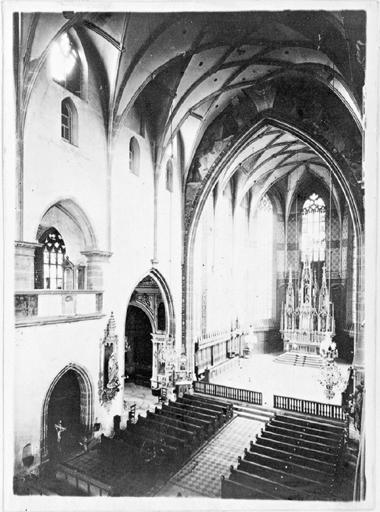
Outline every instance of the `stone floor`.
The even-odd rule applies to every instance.
[[[136,420],[138,415],[146,416],[147,409],[154,412],[155,407],[159,405],[158,397],[152,395],[152,392],[150,388],[138,385],[132,382],[126,382],[124,388],[124,410],[126,415],[130,409],[131,405],[136,404]]]
[[[332,400],[328,400],[321,385],[318,381],[320,377],[320,368],[304,367],[282,364],[273,361],[279,354],[253,354],[248,358],[241,358],[238,366],[227,371],[213,378],[212,383],[263,392],[263,406],[273,407],[273,394],[332,404],[337,405],[341,405],[341,392],[338,391]],[[349,365],[338,361],[338,366],[344,381],[341,391],[345,388],[348,377],[348,369]]]
[[[237,466],[237,456],[244,456],[244,449],[249,447],[250,440],[254,440],[256,435],[262,427],[262,423],[257,421],[240,417],[236,417],[228,424],[177,473],[169,481],[156,495],[160,497],[203,497],[220,498],[221,488],[221,474],[227,478],[230,472],[230,465]]]

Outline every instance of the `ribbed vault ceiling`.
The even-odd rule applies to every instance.
[[[208,131],[214,129],[212,137],[222,145],[229,137],[225,126],[219,134],[221,114],[232,112],[236,131],[249,128],[258,114],[276,111],[296,124],[300,122],[321,141],[325,140],[350,163],[355,180],[360,181],[360,171],[354,171],[361,163],[362,91],[364,80],[365,14],[359,11],[330,12],[312,11],[180,13],[50,13],[24,14],[27,29],[21,34],[22,95],[24,112],[37,76],[48,54],[51,43],[66,30],[74,30],[80,40],[88,64],[96,74],[103,107],[104,124],[108,139],[112,141],[136,101],[149,109],[149,126],[155,142],[154,162],[160,166],[173,137],[178,134],[185,140],[184,171],[184,184],[195,162],[205,160],[198,166],[201,177],[209,166],[210,155],[205,148]],[[256,183],[266,188],[286,175],[291,176],[311,172],[326,182],[327,166],[312,149],[295,137],[278,129],[269,128],[258,134],[254,144],[240,154],[224,173],[224,185],[232,175],[239,179],[239,199]],[[308,90],[313,98],[321,98],[308,113]],[[297,103],[299,97],[304,98],[303,106]]]

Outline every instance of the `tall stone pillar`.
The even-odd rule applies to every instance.
[[[35,250],[37,247],[41,247],[42,244],[23,241],[15,241],[15,291],[28,290],[34,290],[34,264]]]
[[[353,364],[355,372],[355,384],[358,384],[364,377],[365,370],[364,366],[365,336],[364,338],[365,326],[365,261],[364,240],[364,236],[363,234],[358,244],[357,256],[358,260],[356,265],[358,274],[357,280],[356,301],[356,329],[354,353],[354,357]]]
[[[95,249],[93,250],[82,251],[81,254],[85,255],[87,259],[87,290],[102,290],[104,285],[103,284],[103,270],[104,264],[108,261],[112,254],[111,252],[98,250]]]

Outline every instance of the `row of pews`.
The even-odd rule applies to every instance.
[[[102,483],[100,494],[127,496],[145,496],[169,479],[197,449],[220,429],[233,415],[233,405],[228,403],[202,396],[186,395],[174,401],[169,401],[160,408],[156,407],[155,412],[148,412],[146,417],[139,415],[137,422],[128,421],[125,430],[117,429],[112,438],[102,435],[100,445],[95,453],[89,452],[70,462],[72,469],[81,474],[81,482],[85,474],[94,489],[94,481]]]
[[[238,457],[238,467],[231,466],[229,478],[222,477],[221,498],[289,500],[333,500],[334,487],[338,468],[342,458],[345,442],[344,425],[336,422],[322,421],[315,419],[308,419],[285,415],[277,415],[265,425],[260,434],[256,436],[256,442],[251,441],[249,449],[245,449],[244,457]]]

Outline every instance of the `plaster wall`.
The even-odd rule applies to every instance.
[[[24,138],[24,182],[23,186],[24,240],[35,241],[38,227],[43,215],[50,206],[62,199],[72,199],[83,209],[94,229],[99,249],[107,249],[107,156],[104,124],[95,79],[90,70],[88,80],[88,100],[81,99],[58,84],[49,75],[47,64],[41,70],[32,91],[25,121]],[[71,144],[61,138],[61,101],[67,97],[71,98],[77,110],[78,116],[78,146]]]
[[[15,386],[17,390],[14,403],[15,433],[15,457],[14,464],[16,472],[23,471],[22,460],[22,449],[29,442],[32,446],[32,453],[35,457],[34,465],[39,465],[39,455],[42,427],[42,417],[44,400],[51,384],[60,371],[71,363],[77,364],[87,371],[93,388],[94,421],[102,422],[102,428],[107,428],[106,414],[98,399],[99,357],[99,343],[106,324],[106,318],[97,320],[29,327],[16,329],[15,340]]]

